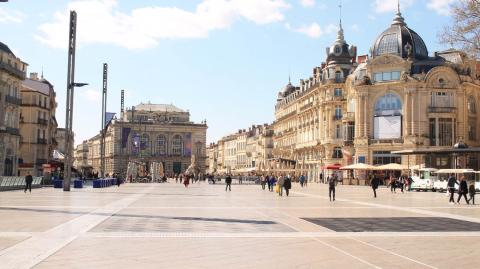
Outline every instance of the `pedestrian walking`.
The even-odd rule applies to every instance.
[[[122,179],[121,181],[121,178],[117,177],[116,179],[117,187],[120,187],[121,183]]]
[[[186,189],[187,188],[188,188],[189,183],[190,179],[189,175],[185,174],[183,176],[183,183]]]
[[[244,184],[242,183],[243,179],[243,176],[240,175],[238,180],[239,182],[239,184]]]
[[[262,176],[261,180],[262,190],[265,190],[265,186],[267,183],[269,179],[268,175],[264,175],[266,176]]]
[[[377,198],[376,189],[377,191],[380,182],[379,178],[375,175],[374,174],[370,183],[371,186],[374,194],[374,198]]]
[[[292,181],[290,177],[291,176],[287,176],[285,179],[283,187],[284,187],[286,194],[286,196],[289,196],[289,190],[290,190],[292,185]]]
[[[455,188],[455,184],[459,184],[453,174],[452,173],[448,179],[447,185],[447,189],[450,194],[449,203],[453,204],[455,203],[454,198]]]
[[[226,192],[228,188],[228,191],[231,191],[232,177],[229,175],[227,175],[225,179],[226,186],[225,190]]]
[[[396,182],[395,178],[391,175],[390,174],[389,182],[390,188],[392,193],[396,193]]]
[[[268,183],[269,191],[272,192],[273,192],[274,187],[276,180],[275,176],[273,175],[272,174],[269,178]]]
[[[401,193],[404,193],[405,180],[405,176],[404,175],[400,176],[400,177],[398,181],[398,186],[400,187],[401,191]]]
[[[329,188],[329,198],[331,202],[332,200],[332,193],[333,195],[333,201],[335,201],[335,188],[338,182],[337,176],[335,175],[331,175],[326,179],[328,180]]]
[[[467,183],[465,179],[465,176],[462,176],[461,179],[459,186],[458,193],[457,203],[459,204],[460,200],[462,196],[464,197],[467,204],[469,204],[469,200],[467,199],[468,187]]]
[[[472,201],[472,203],[474,206],[475,202],[474,198],[476,193],[475,185],[475,181],[472,181],[469,186],[469,190],[468,188],[469,194],[469,201]]]
[[[24,192],[26,193],[28,189],[31,194],[31,191],[33,179],[32,174],[31,176],[30,172],[27,172],[27,174],[25,178],[25,184],[26,182]]]
[[[301,187],[303,188],[304,186],[305,180],[305,176],[302,174],[299,179]]]
[[[277,187],[279,191],[278,192],[279,196],[283,196],[283,188],[285,181],[285,177],[283,176],[279,176],[277,183],[278,187]]]

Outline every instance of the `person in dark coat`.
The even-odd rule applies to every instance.
[[[469,197],[469,201],[472,201],[473,206],[475,203],[474,197],[475,197],[476,192],[475,185],[475,181],[472,181],[470,185],[469,186],[469,190],[468,188],[470,199]]]
[[[33,179],[32,175],[28,172],[25,178],[25,183],[26,183],[24,191],[26,194],[27,188],[31,194],[31,191]]]
[[[286,192],[286,196],[289,196],[289,191],[291,188],[291,180],[290,176],[286,176],[288,177],[285,177],[284,184],[283,186]]]
[[[455,184],[459,184],[458,183],[456,179],[452,173],[448,179],[447,186],[447,190],[448,190],[450,194],[449,203],[455,203],[454,198],[455,188]]]
[[[225,191],[227,191],[227,188],[230,192],[231,190],[232,179],[230,175],[227,175],[225,179],[226,187]]]
[[[190,176],[185,173],[183,176],[183,183],[186,189],[187,187],[188,189],[188,186],[190,182]]]
[[[377,196],[376,191],[378,188],[380,181],[378,177],[376,176],[378,175],[374,175],[371,181],[371,183],[370,183],[374,193],[374,198],[378,197]]]
[[[457,203],[459,203],[462,196],[464,197],[467,204],[469,204],[469,200],[467,199],[468,187],[467,183],[464,176],[462,176],[461,179],[459,186],[458,192],[458,196]]]
[[[337,175],[332,175],[327,178],[329,186],[329,198],[331,202],[332,200],[332,193],[333,195],[333,201],[335,201],[335,188],[338,182]]]

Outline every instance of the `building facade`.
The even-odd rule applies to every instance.
[[[400,156],[391,152],[404,149],[451,148],[456,142],[463,141],[470,146],[479,146],[477,109],[480,91],[480,86],[476,59],[471,59],[464,53],[453,49],[429,55],[427,47],[421,37],[407,26],[399,10],[391,25],[374,41],[369,56],[356,56],[356,47],[348,45],[345,40],[341,23],[335,42],[326,51],[326,62],[315,68],[311,77],[300,81],[300,86],[294,86],[290,83],[278,93],[275,109],[274,135],[274,170],[279,173],[305,174],[311,180],[317,180],[328,172],[353,163],[365,163],[377,165],[395,162],[411,166],[421,164],[437,167],[452,167],[452,159],[446,157]],[[478,158],[471,156],[468,161],[471,168],[478,168]]]
[[[55,100],[56,95],[52,84],[47,81],[43,77],[39,78],[37,73],[31,73],[29,78],[27,78],[22,82],[21,91],[22,100],[20,118],[20,132],[21,136],[19,164],[22,175],[29,172],[40,176],[43,172],[42,165],[48,163],[53,155],[53,151],[56,146],[56,142],[55,137],[57,128],[57,124],[55,114],[57,104]]]
[[[246,129],[240,129],[236,133],[225,136],[215,143],[211,143],[207,149],[208,155],[208,173],[221,174],[229,173],[234,174],[240,174],[266,172],[269,166],[268,165],[273,157],[273,129],[272,125],[265,124],[263,125],[254,125]]]
[[[0,174],[7,176],[18,175],[18,165],[20,150],[20,116],[21,94],[20,90],[22,82],[25,78],[26,74],[27,64],[17,57],[14,54],[6,45],[0,42]]]
[[[201,172],[205,174],[206,154],[206,136],[207,126],[205,121],[199,124],[190,121],[190,113],[171,105],[143,103],[126,110],[118,119],[113,119],[107,127],[105,138],[105,173],[111,174],[116,173],[125,174],[129,162],[144,163],[148,172],[150,164],[157,162],[162,162],[166,173],[170,175],[182,173],[189,167],[193,160]],[[87,164],[93,168],[93,172],[100,172],[101,155],[100,148],[102,135],[98,135],[85,142],[88,148],[88,157]]]

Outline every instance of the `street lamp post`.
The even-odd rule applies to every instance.
[[[101,160],[100,174],[101,178],[105,178],[105,149],[106,127],[106,108],[107,96],[108,68],[108,64],[104,62],[103,67],[103,81],[102,102],[102,109],[101,130],[101,142],[100,147],[101,145],[100,154]]]
[[[87,83],[75,83],[75,77],[74,79],[75,69],[75,58],[76,36],[76,31],[77,15],[75,11],[70,11],[69,39],[68,56],[67,86],[66,111],[66,122],[65,126],[66,134],[65,147],[64,170],[64,182],[63,191],[70,191],[71,175],[72,158],[71,153],[73,145],[73,136],[72,132],[73,118],[73,112],[74,90],[75,87],[82,87],[88,85]]]

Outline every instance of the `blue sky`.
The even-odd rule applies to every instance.
[[[51,0],[11,0],[7,3],[0,3],[0,41],[8,45],[21,59],[29,64],[28,72],[44,72],[45,78],[54,84],[58,101],[57,117],[60,127],[65,125],[65,93],[66,85],[68,9],[75,9],[78,13],[76,82],[88,82],[90,86],[76,89],[74,119],[75,145],[96,134],[100,128],[102,74],[103,62],[109,63],[109,82],[108,111],[120,112],[120,89],[126,89],[126,107],[142,102],[169,103],[190,111],[192,121],[199,122],[206,119],[209,126],[206,139],[211,142],[227,134],[254,124],[272,122],[274,118],[274,105],[277,93],[288,81],[289,73],[295,85],[301,78],[309,77],[313,68],[325,60],[325,48],[334,41],[339,19],[339,1],[327,0],[132,0],[85,0],[73,1]],[[377,36],[390,25],[397,4],[397,0],[343,0],[343,24],[347,42],[357,46],[359,54],[366,54]],[[401,9],[408,25],[423,37],[430,53],[447,48],[437,43],[437,33],[449,22],[448,5],[456,0],[401,0]]]

